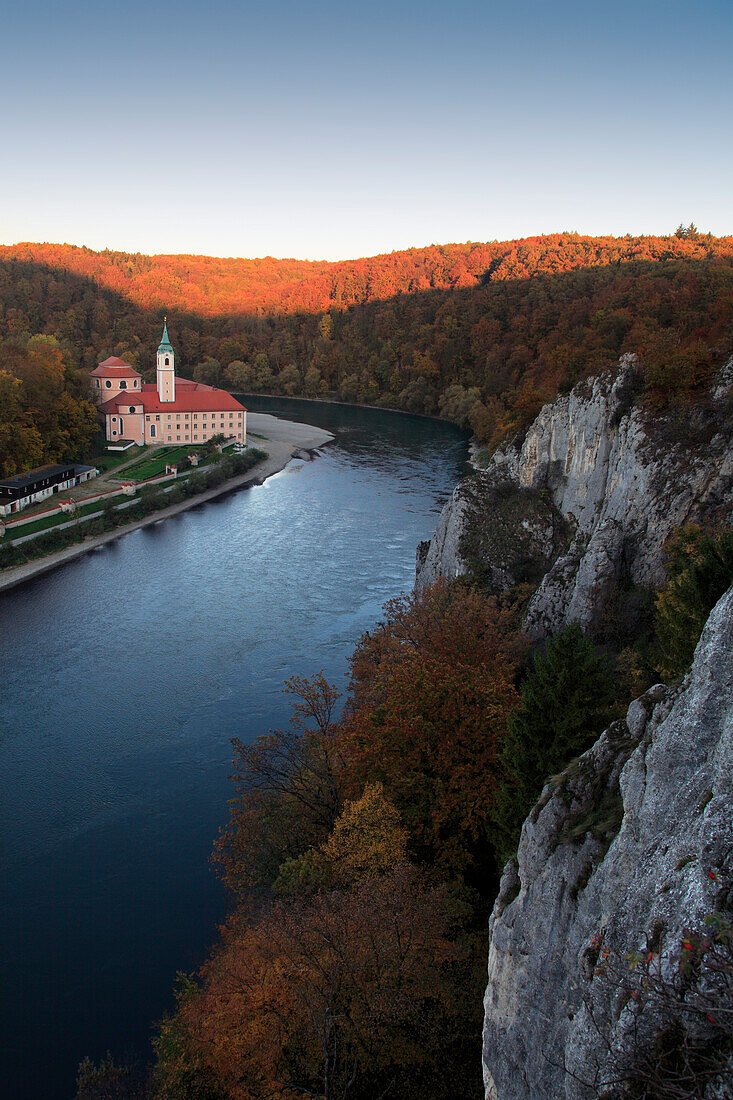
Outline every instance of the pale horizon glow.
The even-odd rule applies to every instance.
[[[438,4],[434,0],[375,2],[367,9],[326,0],[306,8],[289,0],[204,5],[196,0],[132,2],[117,11],[73,1],[29,0],[4,18],[2,146],[0,243],[61,243],[125,252],[336,261],[440,244],[503,240],[571,231],[586,235],[666,235],[683,222],[720,236],[733,234],[731,145],[733,5],[719,1],[620,3],[599,9],[576,0]]]

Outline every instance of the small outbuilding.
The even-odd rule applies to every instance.
[[[98,475],[99,471],[96,467],[72,463],[67,463],[43,467],[0,480],[0,515],[4,516],[16,513],[55,494],[77,485]]]

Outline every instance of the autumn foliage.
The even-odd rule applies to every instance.
[[[435,245],[361,259],[330,262],[267,258],[252,259],[181,255],[148,255],[103,251],[65,245],[25,243],[0,247],[0,261],[16,267],[18,275],[24,275],[28,264],[58,272],[52,294],[56,304],[63,305],[68,295],[62,273],[81,277],[117,294],[145,310],[159,309],[204,315],[316,313],[428,290],[470,288],[479,283],[524,279],[540,273],[558,274],[574,270],[627,262],[704,259],[712,254],[732,256],[733,238],[716,238],[699,232],[692,236],[594,237],[565,233],[500,242]]]
[[[391,801],[385,797],[381,783],[366,785],[360,798],[346,803],[326,841],[317,848],[310,848],[298,858],[285,860],[273,887],[279,893],[305,893],[324,886],[348,887],[373,877],[388,874],[407,860],[407,832],[401,825],[398,811]]]
[[[445,582],[386,603],[383,621],[360,639],[352,658],[348,699],[338,714],[338,692],[321,676],[287,681],[294,704],[291,725],[248,746],[235,742],[235,798],[215,855],[238,902],[212,955],[195,980],[183,979],[177,1011],[160,1025],[154,1083],[155,1100],[283,1100],[304,1095],[330,1100],[371,1100],[392,1095],[415,1100],[479,1097],[481,993],[485,984],[486,922],[502,863],[514,855],[520,825],[550,772],[561,770],[609,723],[618,705],[607,659],[571,624],[530,660],[518,627],[516,610],[463,581]],[[695,622],[730,571],[728,536],[690,529],[669,550],[678,568],[660,595],[659,608],[670,616],[682,604]]]
[[[161,1100],[183,1095],[204,1100],[307,1096],[367,1100],[380,1096],[449,1098],[479,1094],[480,1080],[477,1040],[484,966],[483,921],[476,922],[466,875],[474,871],[497,782],[498,757],[508,718],[518,699],[513,684],[520,649],[512,615],[477,590],[441,583],[421,594],[388,602],[383,623],[360,641],[352,662],[352,681],[345,714],[336,716],[337,693],[321,675],[286,683],[294,704],[291,724],[247,746],[235,742],[235,791],[228,824],[217,844],[216,858],[239,901],[217,947],[194,985],[185,983],[176,1014],[162,1023],[157,1043],[156,1096]]]
[[[285,690],[294,700],[289,729],[269,732],[249,746],[234,738],[234,773],[235,795],[230,804],[230,821],[215,845],[215,857],[221,867],[225,882],[235,893],[246,895],[251,888],[270,885],[277,877],[282,863],[325,841],[335,824],[342,802],[340,781],[341,755],[333,714],[340,694],[319,674],[310,681],[294,676],[286,682]]]
[[[81,458],[98,429],[97,414],[88,397],[88,380],[72,367],[69,358],[53,337],[35,336],[0,345],[0,476],[7,476],[41,464]]]
[[[150,257],[52,245],[19,245],[0,248],[0,341],[22,341],[39,332],[56,338],[73,368],[88,370],[109,354],[122,355],[151,380],[162,313],[167,312],[182,374],[239,391],[336,398],[445,417],[471,429],[481,439],[494,444],[529,421],[546,401],[587,375],[614,367],[620,354],[631,350],[641,357],[647,400],[656,407],[699,400],[714,368],[733,350],[733,240],[696,233],[685,236],[601,238],[564,234],[514,241],[437,246],[334,264],[275,259],[247,260],[181,256]]]
[[[477,590],[440,581],[423,593],[397,598],[385,605],[385,621],[361,639],[352,658],[352,700],[342,731],[348,783],[379,782],[394,801],[409,832],[411,848],[417,858],[438,864],[454,875],[471,863],[473,850],[488,821],[499,774],[498,760],[507,731],[507,719],[519,702],[514,683],[521,648],[511,613]]]
[[[451,1096],[452,1081],[460,1081],[460,1067],[440,1067],[434,1057],[437,1034],[451,1016],[460,1015],[457,980],[461,966],[461,949],[451,940],[445,887],[426,886],[416,869],[401,865],[388,874],[359,882],[347,891],[324,891],[303,899],[275,903],[259,916],[233,919],[224,930],[221,944],[201,974],[202,991],[183,1006],[175,1025],[186,1037],[187,1058],[167,1063],[158,1076],[174,1097],[176,1080],[198,1065],[201,1081],[208,1066],[231,1100],[308,1095],[325,1098],[374,1097],[393,1091],[402,1097],[421,1096],[428,1080],[432,1096]]]

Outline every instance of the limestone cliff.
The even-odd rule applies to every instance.
[[[674,971],[682,935],[712,911],[731,911],[733,900],[733,588],[714,608],[698,645],[691,671],[676,690],[658,685],[631,705],[625,720],[612,725],[582,758],[549,783],[523,826],[517,862],[507,865],[490,922],[489,977],[485,1000],[484,1071],[487,1100],[582,1100],[600,1095],[643,1043],[650,1044],[661,1021],[655,1001],[626,1000],[596,966],[600,943],[613,960],[650,949]],[[730,1096],[725,1085],[705,1096]],[[574,497],[582,523],[579,492]]]
[[[574,619],[587,629],[614,585],[649,585],[661,581],[662,546],[672,528],[725,508],[733,486],[733,426],[730,413],[731,363],[719,373],[707,410],[699,409],[682,425],[672,417],[652,418],[633,402],[638,373],[634,356],[621,359],[619,372],[584,381],[541,411],[523,438],[496,451],[487,469],[458,486],[441,515],[434,538],[418,552],[416,588],[423,587],[441,576],[453,577],[469,571],[478,572],[498,591],[525,580],[539,584],[528,608],[525,625],[530,635],[539,639]]]

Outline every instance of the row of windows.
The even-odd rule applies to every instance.
[[[173,436],[169,433],[164,440],[166,442],[173,442]],[[193,434],[192,439],[195,443],[199,441],[199,434]],[[110,432],[112,437],[116,437],[118,434],[118,430],[114,429]],[[181,434],[177,434],[174,439],[178,442],[182,441]],[[186,434],[183,438],[184,443],[190,441],[190,436]],[[201,433],[201,442],[205,441],[207,437],[205,434]],[[237,433],[238,437],[242,433]],[[151,431],[151,435],[155,434]],[[163,440],[162,435],[160,440]]]
[[[127,389],[127,381],[123,379],[124,380],[119,380],[119,389]],[[112,388],[112,381],[108,378],[104,383],[106,388]],[[138,380],[135,378],[132,382],[132,388],[138,388]],[[96,379],[95,382],[97,388],[101,388],[101,383],[100,379]]]
[[[199,435],[194,433],[192,437],[184,434],[183,439],[180,434],[175,434],[175,442],[187,442],[191,441],[195,442],[199,441]],[[168,442],[173,442],[174,438],[172,434],[168,434],[163,441]],[[208,438],[202,433],[200,437],[200,441],[203,442]],[[241,433],[237,433],[238,439],[241,435]]]
[[[220,414],[212,413],[211,416],[212,423],[216,420],[217,414],[222,422],[225,420],[225,413]],[[129,414],[136,414],[136,407],[132,406],[129,409]],[[118,418],[112,415],[111,420],[115,424]],[[150,422],[151,418],[149,413],[146,417],[146,422]],[[208,414],[204,413],[201,420],[206,420]],[[233,421],[233,414],[229,412],[229,420]],[[193,420],[198,420],[198,414],[193,414]],[[237,416],[238,421],[242,419],[242,415],[240,412]],[[160,421],[160,415],[155,415],[156,422]],[[176,420],[180,420],[182,415],[176,414]],[[171,414],[167,414],[167,419],[171,421]],[[189,420],[189,414],[185,414],[185,420]]]
[[[211,419],[219,417],[223,420],[226,416],[226,412],[212,412]],[[191,419],[198,420],[198,412],[193,412]],[[167,412],[166,417],[170,421],[173,416],[172,412]],[[201,412],[201,420],[206,420],[206,412]],[[239,411],[236,419],[241,420],[243,415]],[[180,412],[176,412],[176,420],[180,420]],[[184,420],[188,420],[188,412],[184,412]],[[160,414],[156,414],[154,419],[161,420]],[[230,412],[229,419],[232,420],[234,416],[233,412]],[[150,414],[145,417],[146,420],[150,420]],[[130,409],[131,413],[134,410]]]

